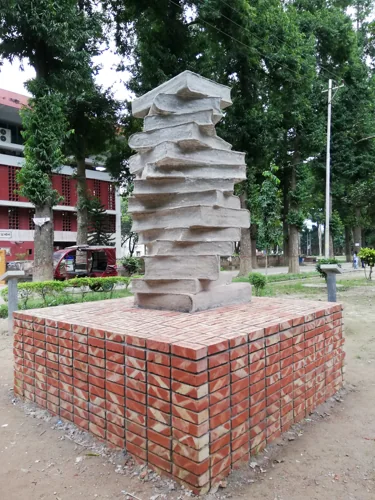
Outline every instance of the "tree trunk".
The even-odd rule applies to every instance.
[[[54,241],[53,218],[53,211],[51,206],[47,205],[35,206],[35,215],[34,217],[36,221],[35,225],[34,240],[34,253],[33,276],[33,281],[44,281],[53,280],[53,245]],[[47,219],[45,223],[42,219]]]
[[[286,265],[289,257],[289,227],[287,221],[289,203],[288,194],[289,187],[284,180],[283,198],[283,202],[284,206],[283,211],[283,257],[284,265]]]
[[[345,226],[345,248],[346,262],[351,262],[351,231],[349,227]]]
[[[77,158],[77,177],[76,175],[77,183],[77,238],[76,242],[78,246],[87,245],[88,237],[88,229],[89,220],[87,204],[88,194],[86,172],[85,157],[81,158]],[[76,270],[82,273],[87,272],[87,252],[83,251],[77,250],[76,255]]]
[[[288,273],[294,274],[300,272],[299,259],[299,233],[298,229],[296,225],[290,224],[289,227],[289,254]],[[290,187],[292,192],[296,191],[297,180],[297,176],[296,167],[297,166],[293,165],[291,175],[291,183]],[[299,155],[297,151],[295,154],[295,163],[299,163]]]
[[[257,253],[257,249],[256,245],[257,239],[257,228],[256,224],[251,224],[250,230],[251,248],[252,264],[252,268],[253,270],[258,268]]]
[[[298,234],[299,234],[297,226],[293,225],[289,225],[289,264],[288,273],[292,273],[292,274],[300,272],[299,260],[298,243]]]
[[[319,257],[322,257],[322,226],[319,222],[318,225],[318,235],[319,253]]]
[[[329,255],[330,257],[334,257],[334,250],[333,237],[332,233],[330,233],[329,238],[330,242]]]
[[[360,222],[361,212],[360,208],[356,208],[355,210],[356,220],[357,218],[356,225],[353,230],[354,244],[354,251],[358,253],[361,248],[362,244],[362,229],[360,225],[359,226]]]
[[[268,271],[268,253],[266,248],[265,257],[265,274],[267,277]]]
[[[239,276],[247,276],[252,270],[251,242],[250,237],[250,228],[246,229],[241,229],[240,257],[240,265]]]
[[[86,245],[88,237],[88,213],[87,204],[88,192],[86,174],[85,159],[77,159],[77,227],[77,245]]]
[[[241,228],[240,255],[240,265],[239,276],[247,276],[252,270],[251,245],[250,232],[250,228]],[[243,195],[240,196],[241,208],[243,209],[247,209],[247,201],[244,193]]]

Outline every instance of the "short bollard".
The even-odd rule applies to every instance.
[[[342,273],[341,268],[336,264],[321,264],[321,270],[326,274],[327,278],[327,282],[328,300],[330,302],[336,302],[337,298],[336,275]]]
[[[18,310],[18,299],[17,284],[19,279],[25,276],[25,271],[8,271],[0,277],[0,281],[5,281],[8,286],[8,332],[10,336],[13,332],[13,313]]]

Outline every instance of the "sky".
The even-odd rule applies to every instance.
[[[97,82],[105,88],[112,87],[115,97],[119,100],[129,99],[131,97],[124,84],[128,76],[126,73],[122,73],[116,72],[115,68],[120,61],[119,57],[115,55],[112,51],[108,51],[94,59],[94,62],[100,64],[102,67],[97,78]],[[0,88],[6,90],[15,92],[20,94],[29,95],[23,84],[35,75],[34,70],[27,64],[23,63],[23,71],[21,68],[20,60],[15,60],[12,65],[6,60],[0,68]]]

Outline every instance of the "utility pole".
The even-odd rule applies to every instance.
[[[330,208],[330,177],[331,179],[330,170],[330,153],[331,131],[331,118],[332,102],[333,98],[336,94],[332,98],[332,90],[336,90],[344,86],[343,84],[333,88],[332,85],[332,79],[329,79],[328,85],[328,108],[327,131],[327,140],[326,163],[326,192],[325,209],[326,213],[325,228],[325,258],[329,259],[330,255]],[[327,92],[326,90],[322,92]]]

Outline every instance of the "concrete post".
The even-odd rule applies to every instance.
[[[24,271],[8,271],[0,277],[0,281],[5,281],[8,286],[8,332],[10,336],[13,332],[13,313],[18,310],[18,292],[17,287],[18,279],[26,275]]]
[[[321,270],[326,274],[327,280],[328,302],[337,302],[336,293],[337,289],[336,284],[336,274],[341,274],[342,272],[340,267],[336,264],[325,264],[321,266]]]
[[[337,301],[336,294],[336,273],[327,272],[327,280],[328,300],[330,302],[335,302]]]

